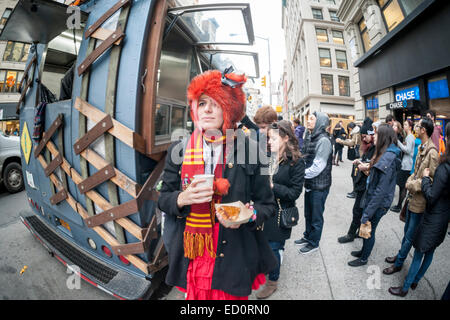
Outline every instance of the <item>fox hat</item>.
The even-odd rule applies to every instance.
[[[193,78],[187,89],[187,94],[188,102],[191,108],[190,113],[195,124],[198,120],[197,110],[199,98],[204,94],[215,100],[221,108],[223,113],[223,120],[222,131],[225,135],[226,129],[234,129],[236,123],[242,119],[245,113],[246,95],[243,91],[242,88],[247,79],[245,75],[239,75],[231,72],[233,67],[229,67],[223,73],[218,70],[209,70]]]

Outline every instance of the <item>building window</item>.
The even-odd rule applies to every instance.
[[[323,16],[322,11],[321,9],[312,8],[312,10],[313,18],[316,19],[323,20]]]
[[[336,50],[336,54],[337,68],[342,69],[348,69],[347,61],[346,56],[346,52],[344,51]]]
[[[8,8],[6,8],[0,20],[0,29],[1,31],[4,27],[12,11],[12,9]]]
[[[9,70],[0,70],[0,92],[3,93],[13,93],[18,92],[18,90],[20,86],[20,81],[23,75],[23,71]]]
[[[18,42],[8,41],[3,57],[4,62],[5,61],[20,62],[26,62],[27,60],[29,51],[31,44],[29,44]]]
[[[359,26],[361,38],[362,39],[364,52],[367,52],[371,47],[372,46],[371,43],[367,28],[364,18],[362,18],[358,24]]]
[[[331,56],[330,49],[320,48],[319,49],[320,66],[323,67],[332,67],[331,60]]]
[[[316,28],[316,33],[317,41],[320,42],[328,42],[328,36],[327,31],[326,29],[322,29]]]
[[[334,94],[333,83],[333,77],[332,75],[322,74],[321,76],[322,90],[322,94],[327,95],[332,95]]]
[[[332,30],[333,40],[334,43],[339,44],[344,44],[343,32],[342,31]]]
[[[336,5],[335,0],[325,0],[325,3],[331,4],[335,5],[335,3]]]
[[[329,10],[329,14],[330,14],[331,21],[340,22],[340,21],[337,15],[337,11],[331,10]]]
[[[379,120],[379,112],[378,97],[376,96],[370,96],[365,99],[365,115],[366,117],[370,117],[374,122]]]
[[[415,9],[425,0],[400,0],[401,5],[403,9],[405,16],[409,15]]]
[[[343,76],[338,76],[339,94],[341,96],[350,96],[350,88],[349,77]]]
[[[400,5],[398,0],[378,0],[378,5],[379,3],[388,31],[394,30],[393,29],[397,26],[398,26],[405,16]]]

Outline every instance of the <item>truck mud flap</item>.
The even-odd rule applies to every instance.
[[[81,278],[92,285],[119,299],[126,300],[130,300],[147,299],[152,293],[152,282],[143,277],[139,277],[118,269],[108,266],[84,250],[74,246],[48,227],[42,219],[35,215],[29,216],[21,216],[20,219],[35,237],[39,240],[52,256],[68,267],[73,265],[79,267]]]

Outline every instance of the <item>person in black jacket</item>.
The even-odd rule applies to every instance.
[[[427,167],[424,171],[424,175],[421,188],[427,202],[425,211],[414,237],[413,245],[415,249],[413,258],[409,270],[402,287],[392,287],[388,289],[391,294],[403,297],[407,294],[410,287],[414,290],[432,262],[434,251],[444,241],[447,231],[448,222],[450,217],[450,124],[447,124],[445,131],[447,141],[446,146],[446,153],[440,158],[440,164],[435,171],[433,183],[430,177],[430,171]]]
[[[342,125],[342,120],[335,125],[335,126],[333,130],[332,139],[333,144],[334,146],[333,161],[333,165],[339,166],[339,161],[343,162],[342,161],[342,159],[343,145],[341,144],[336,142],[336,138],[337,139],[345,140],[346,136],[346,132]]]
[[[353,218],[348,231],[346,235],[338,238],[338,243],[343,243],[352,242],[355,238],[359,227],[363,209],[361,206],[361,201],[365,192],[367,183],[367,177],[369,173],[368,166],[375,152],[374,137],[375,132],[372,126],[373,121],[369,118],[366,118],[361,129],[362,144],[361,146],[363,154],[361,160],[358,159],[354,160],[353,165],[352,176],[355,194],[356,196],[352,212],[353,214]]]
[[[305,181],[304,186],[305,190],[304,201],[305,230],[302,238],[294,241],[296,245],[303,246],[299,249],[299,253],[306,255],[318,250],[324,223],[324,219],[323,214],[325,209],[325,205],[329,192],[332,181],[332,146],[327,129],[329,126],[329,119],[327,114],[317,111],[308,116],[307,127],[308,130],[306,135],[302,152],[305,160]]]
[[[247,299],[252,290],[265,282],[265,274],[277,267],[277,261],[262,231],[263,223],[276,213],[275,202],[268,175],[261,174],[264,168],[260,160],[264,153],[259,151],[256,141],[249,139],[242,130],[236,128],[236,124],[243,116],[244,105],[246,100],[241,87],[246,80],[245,76],[223,74],[217,70],[210,70],[194,78],[188,88],[188,98],[191,109],[191,116],[196,126],[184,150],[181,142],[175,142],[168,150],[157,207],[166,214],[164,232],[171,230],[164,238],[171,238],[168,247],[169,266],[165,283],[179,288],[187,294],[186,299]],[[240,201],[250,209],[253,207],[255,213],[251,222],[226,227],[225,218],[215,210],[215,203],[230,203]],[[194,178],[199,174],[214,175],[214,184],[210,185],[201,185],[205,180]],[[256,157],[250,157],[251,152],[255,153]],[[229,81],[236,82],[230,87]]]
[[[291,237],[291,228],[283,228],[280,224],[280,209],[296,207],[296,201],[299,197],[302,191],[304,180],[305,165],[299,149],[297,140],[288,121],[283,120],[271,125],[269,131],[269,142],[271,146],[271,150],[277,154],[278,168],[272,178],[271,186],[276,200],[279,206],[278,214],[268,219],[265,223],[264,228],[264,232],[275,255],[278,261],[278,266],[268,274],[268,281],[264,288],[256,294],[257,298],[262,299],[267,298],[273,294],[277,288],[277,283],[280,273],[281,259],[281,255],[284,249],[285,241]]]
[[[355,267],[366,265],[375,243],[375,233],[377,226],[382,218],[390,207],[393,199],[395,190],[397,173],[400,168],[400,158],[399,160],[400,149],[396,146],[397,140],[394,130],[388,124],[381,124],[376,133],[376,149],[375,154],[370,163],[370,175],[364,202],[365,203],[362,216],[359,234],[363,239],[363,246],[361,250],[351,252],[351,255],[358,259],[348,262],[348,265]]]

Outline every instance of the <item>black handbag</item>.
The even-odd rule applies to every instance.
[[[298,224],[299,216],[298,208],[296,207],[292,207],[283,209],[281,206],[280,201],[278,198],[277,200],[279,208],[278,217],[278,226],[282,228],[289,229]]]
[[[354,147],[348,147],[347,157],[349,161],[350,160],[352,161],[356,159],[357,159],[356,150]]]

